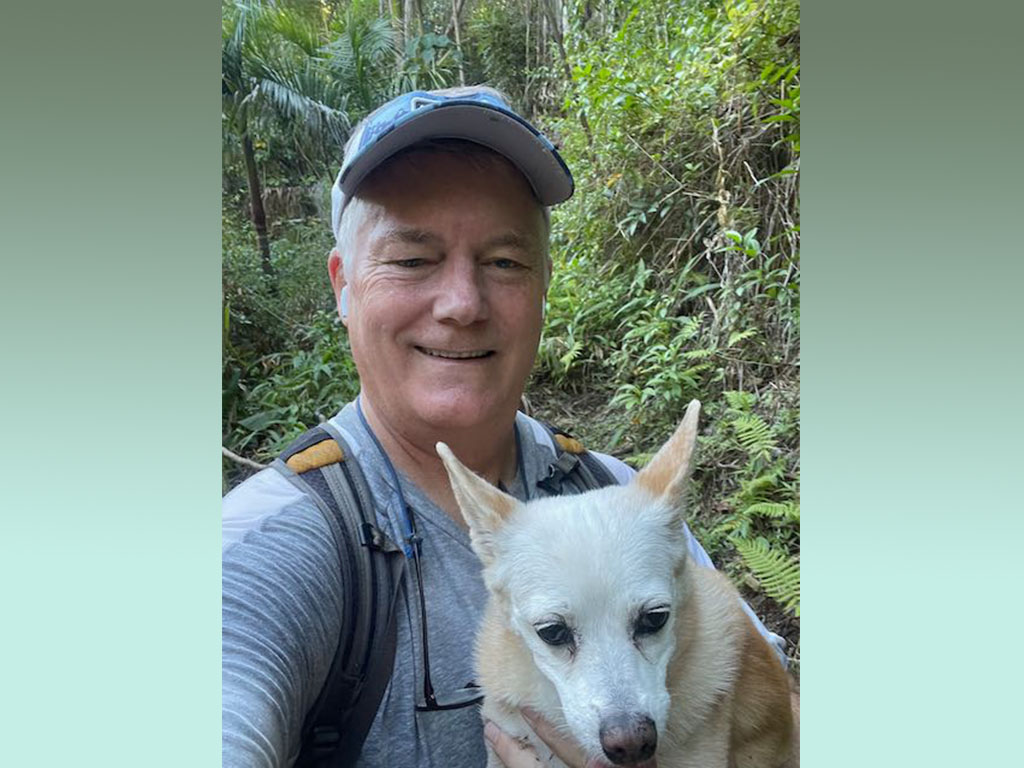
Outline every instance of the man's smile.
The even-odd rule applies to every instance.
[[[451,360],[473,360],[486,358],[495,354],[493,350],[484,349],[460,351],[454,350],[446,350],[424,347],[416,345],[415,349],[424,354],[432,357]]]

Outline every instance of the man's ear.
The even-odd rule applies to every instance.
[[[347,317],[342,311],[342,290],[347,286],[345,275],[343,260],[338,250],[335,248],[330,252],[327,265],[330,279],[336,300],[336,305],[342,322],[347,328]]]
[[[446,469],[457,504],[470,529],[471,544],[483,564],[488,567],[495,559],[495,535],[519,504],[515,498],[501,491],[463,465],[444,442],[438,442],[435,447]]]
[[[694,460],[700,408],[702,404],[697,400],[691,400],[681,422],[673,434],[644,469],[635,476],[633,482],[646,489],[656,497],[664,497],[673,508],[681,509],[685,484],[692,469]]]

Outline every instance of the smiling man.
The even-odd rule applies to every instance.
[[[526,179],[508,160],[481,145],[444,140],[418,144],[390,158],[361,183],[358,196],[344,210],[343,240],[329,258],[328,268],[339,304],[344,296],[347,311],[342,314],[360,377],[362,407],[367,421],[395,464],[462,525],[433,445],[444,436],[459,454],[472,457],[475,471],[494,481],[514,482],[516,463],[513,419],[539,343],[544,296],[550,268],[545,217]]]
[[[550,269],[548,207],[572,196],[573,178],[553,145],[490,88],[406,93],[372,113],[353,131],[333,193],[332,225],[337,245],[328,258],[328,271],[360,378],[360,396],[331,419],[303,436],[276,462],[225,496],[223,518],[223,765],[235,767],[305,765],[414,766],[483,766],[487,759],[473,671],[473,642],[486,599],[480,568],[434,445],[443,441],[475,472],[523,501],[627,481],[633,471],[611,457],[591,453],[516,410],[538,347]],[[506,761],[532,758],[498,736],[497,749]],[[709,558],[687,532],[692,557],[710,567]],[[557,747],[577,761],[571,744]]]

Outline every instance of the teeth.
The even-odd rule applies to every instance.
[[[485,350],[481,351],[475,351],[459,352],[435,350],[427,348],[419,347],[421,351],[431,356],[447,359],[466,359],[483,357],[488,355],[489,351]]]

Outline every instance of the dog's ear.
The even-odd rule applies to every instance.
[[[485,566],[494,560],[494,535],[519,503],[516,499],[495,487],[463,465],[444,442],[438,442],[435,447],[446,469],[452,489],[461,512],[470,529],[471,545]]]
[[[681,422],[673,434],[644,469],[637,474],[633,481],[657,497],[668,497],[674,507],[681,501],[685,483],[691,471],[695,452],[699,414],[701,405],[698,400],[691,400]]]

